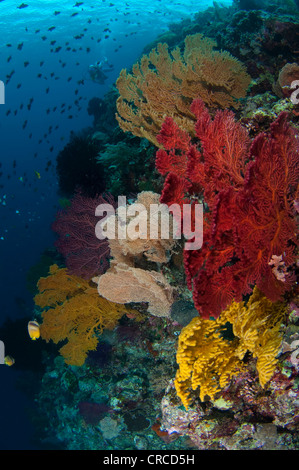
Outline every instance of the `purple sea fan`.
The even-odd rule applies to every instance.
[[[111,204],[115,209],[116,203],[111,195],[99,196],[93,198],[85,197],[78,191],[71,200],[71,205],[65,209],[59,211],[56,216],[56,219],[52,225],[52,230],[57,233],[59,237],[55,243],[57,250],[64,256],[66,265],[70,273],[86,279],[91,279],[94,275],[103,274],[109,266],[109,259],[110,251],[109,244],[107,239],[99,240],[95,234],[95,227],[97,222],[102,218],[95,216],[95,210],[98,205],[103,204]]]

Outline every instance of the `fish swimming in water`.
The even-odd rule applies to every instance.
[[[29,335],[32,340],[36,340],[36,339],[40,338],[40,327],[38,322],[34,320],[35,321],[29,321],[28,324],[28,331]]]

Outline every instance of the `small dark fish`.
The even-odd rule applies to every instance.
[[[22,127],[24,130],[26,127],[28,122],[29,121],[25,120]]]
[[[63,48],[60,46],[56,47],[57,48],[53,51],[57,53],[58,52]]]
[[[52,31],[57,28],[54,26],[52,26],[48,28],[48,31]]]
[[[78,15],[78,12],[75,12],[73,13],[69,16],[74,17]]]
[[[40,29],[36,29],[38,30],[35,30],[35,34],[39,33],[40,31]]]
[[[74,7],[78,7],[84,4],[84,2],[76,2],[76,5],[75,3]]]
[[[8,111],[7,109],[6,116],[8,116],[11,112],[10,108]]]
[[[68,77],[67,82],[70,82],[72,79],[72,77]]]
[[[27,61],[24,62],[24,67],[27,67],[29,64],[29,62]]]
[[[44,42],[47,38],[46,36],[42,36],[41,38]]]
[[[55,11],[54,14],[56,16],[60,14],[62,12],[58,11]]]
[[[12,47],[12,44],[8,43],[7,45],[6,43],[6,47]]]
[[[23,42],[21,43],[19,43],[17,47],[18,50],[22,50],[23,46]]]
[[[50,93],[49,92],[49,86],[45,91],[46,94]]]
[[[17,84],[17,87],[15,88],[19,89],[21,87],[21,83]]]
[[[10,62],[12,58],[12,56],[10,56],[7,58],[7,62]]]
[[[23,3],[16,8],[20,9],[23,9],[29,6],[28,4]]]
[[[52,40],[50,43],[50,45],[55,45],[56,41],[57,40]]]

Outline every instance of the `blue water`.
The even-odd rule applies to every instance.
[[[45,1],[29,0],[23,3],[28,7],[20,8],[22,1],[2,0],[0,4],[0,78],[5,84],[5,104],[0,106],[0,261],[0,275],[1,297],[0,325],[8,318],[14,320],[31,314],[33,306],[32,295],[26,290],[26,273],[31,266],[36,263],[44,249],[52,245],[54,236],[50,229],[58,204],[58,188],[55,170],[55,160],[58,153],[68,142],[70,133],[79,131],[91,125],[92,117],[87,114],[87,103],[93,96],[102,97],[109,90],[122,68],[129,68],[139,57],[145,45],[167,30],[169,24],[191,16],[211,5],[213,1],[143,0],[125,1],[119,0],[85,1],[76,6],[76,1]],[[35,449],[36,445],[32,439],[33,429],[26,410],[34,405],[15,385],[20,376],[16,369],[0,365],[0,449]],[[88,80],[88,66],[104,57],[115,67],[103,86]],[[232,1],[221,1],[226,6]],[[5,351],[12,356],[15,351]],[[67,111],[62,114],[63,104]]]

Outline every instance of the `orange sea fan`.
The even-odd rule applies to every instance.
[[[185,45],[183,54],[178,46],[170,52],[166,43],[160,44],[147,55],[143,55],[139,63],[133,64],[132,73],[122,70],[116,83],[120,95],[117,101],[117,111],[116,118],[122,130],[131,132],[137,136],[146,138],[155,145],[159,146],[156,137],[166,116],[172,117],[179,127],[194,137],[194,128],[195,118],[189,108],[194,99],[201,98],[210,108],[221,108],[238,107],[240,98],[244,98],[251,79],[242,63],[225,51],[214,51],[216,44],[212,39],[205,38],[199,33],[185,37]]]
[[[98,335],[105,329],[113,329],[122,315],[132,310],[123,305],[111,302],[99,296],[96,286],[90,282],[68,274],[66,268],[58,268],[57,264],[50,267],[50,276],[39,279],[38,286],[40,293],[34,297],[36,305],[45,309],[42,314],[43,322],[40,327],[41,337],[47,341],[51,340],[55,343],[68,340],[59,351],[67,364],[79,366],[83,365],[89,351],[97,349]]]

